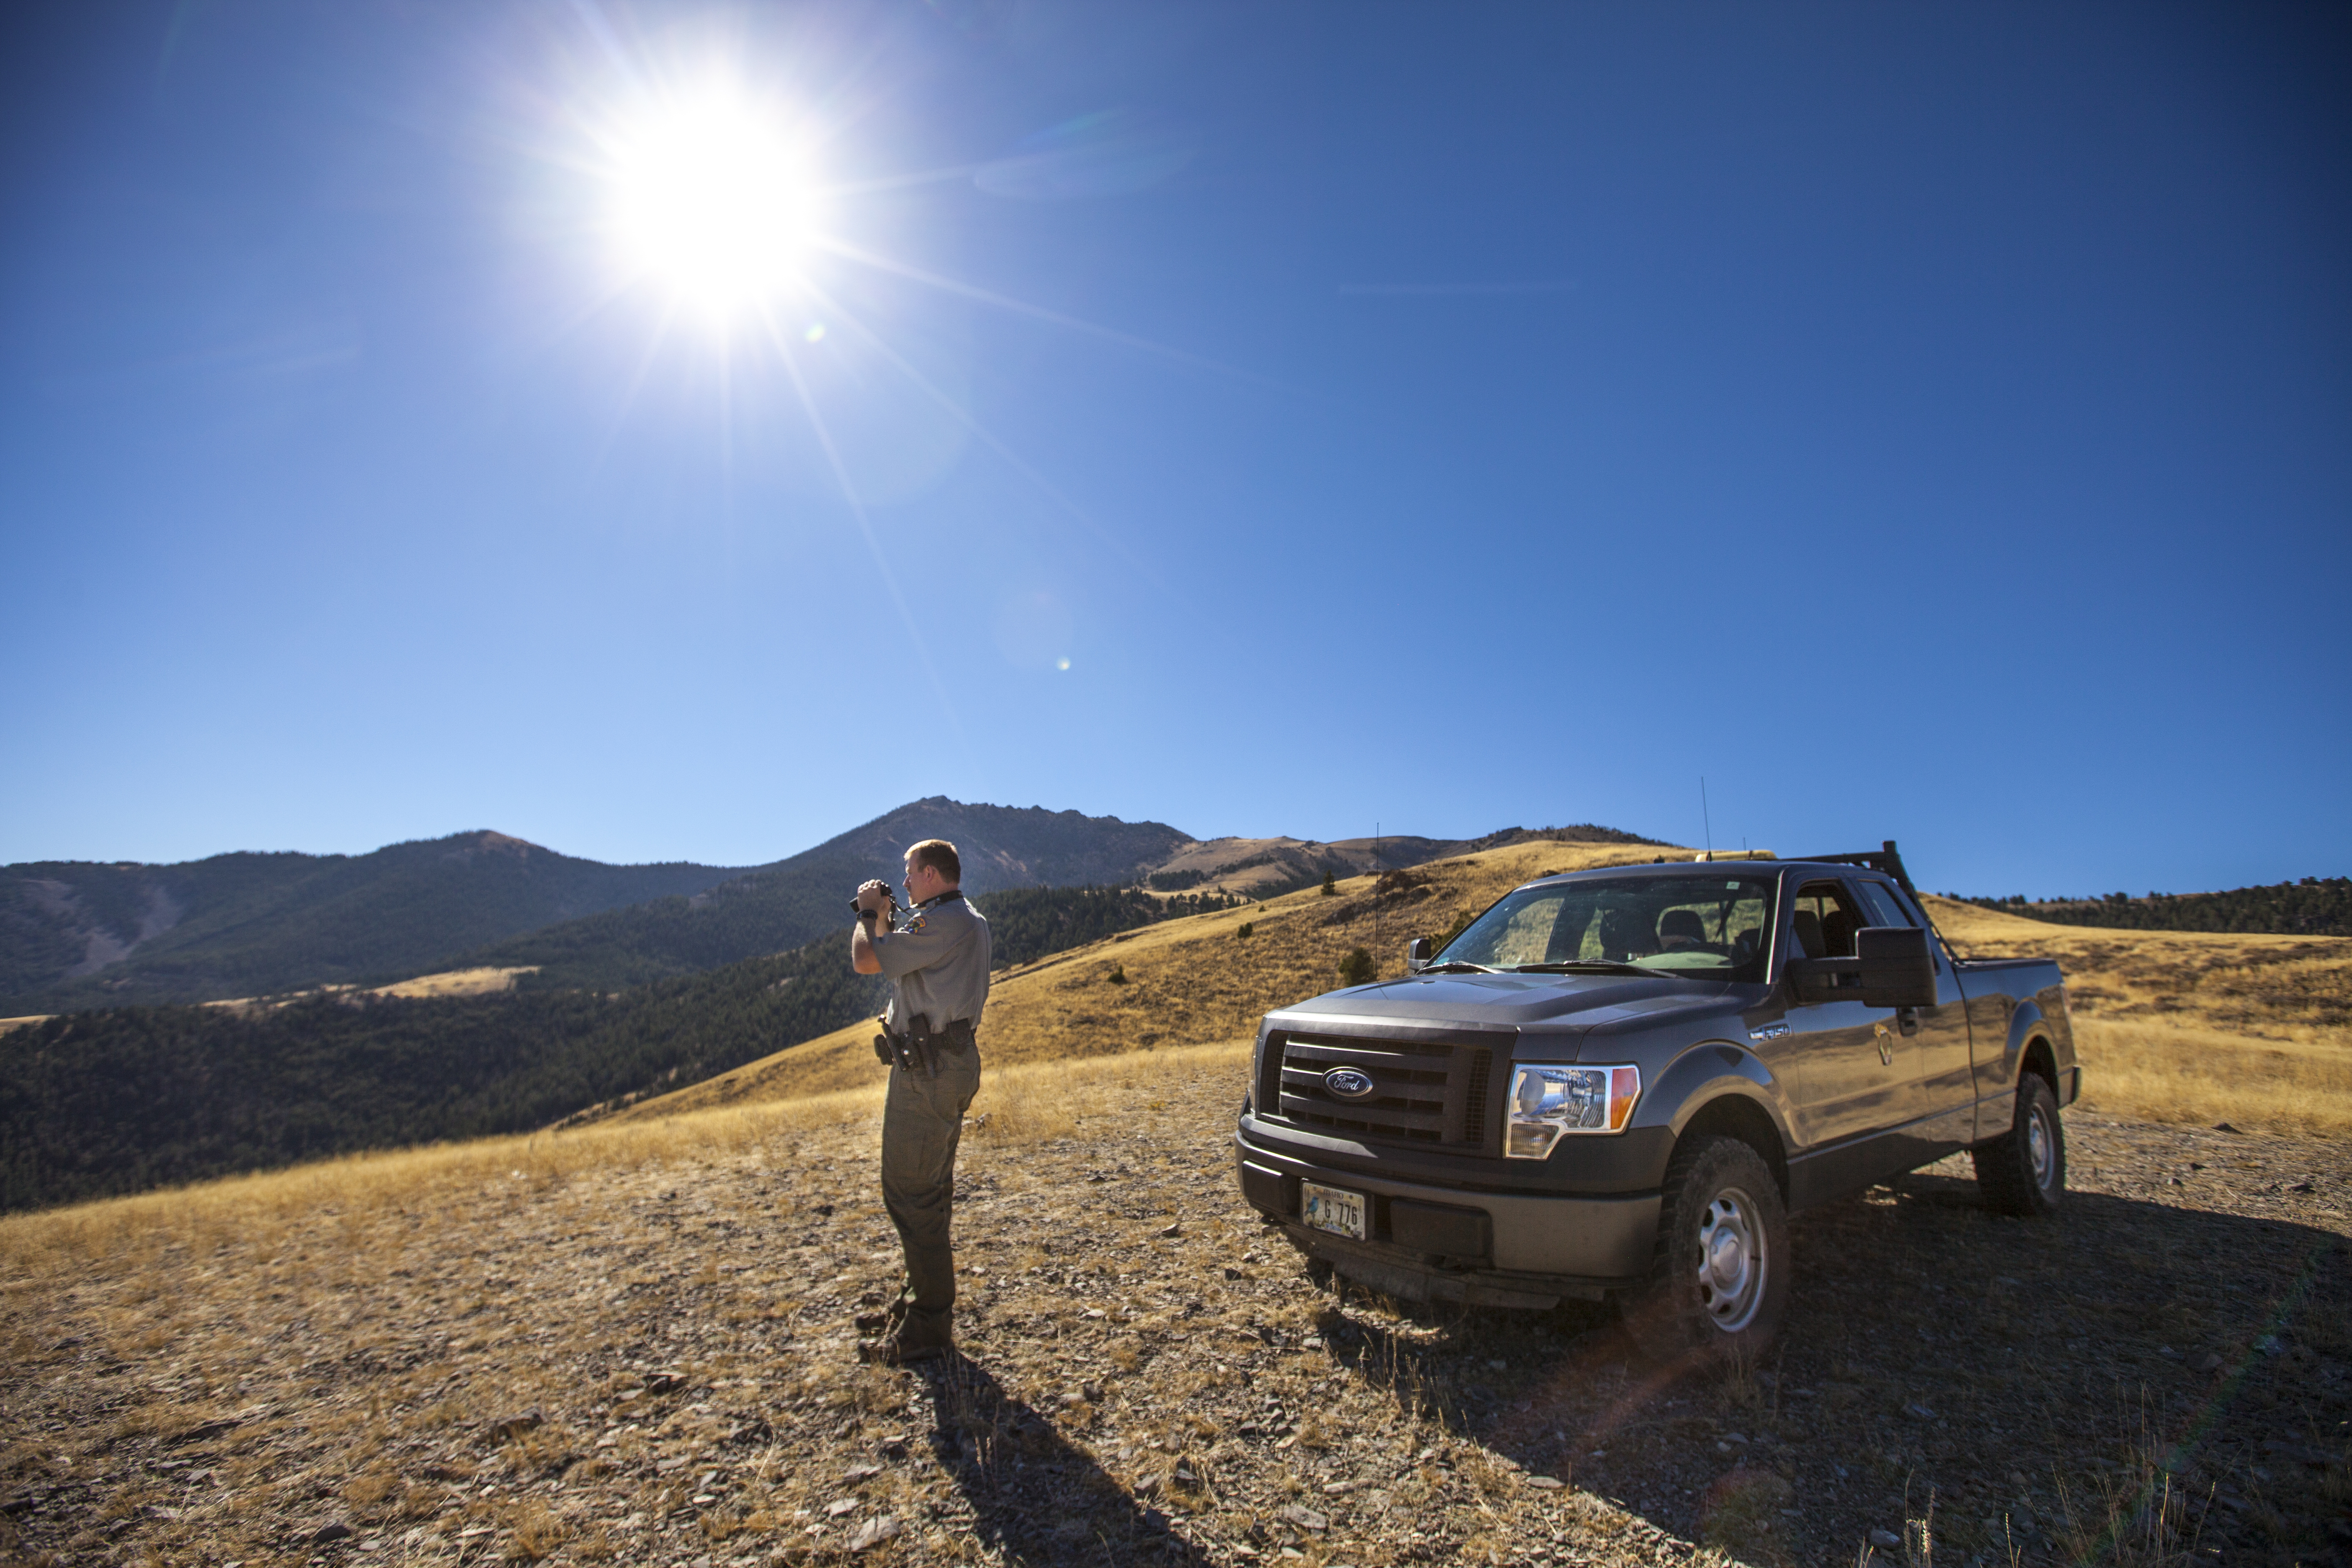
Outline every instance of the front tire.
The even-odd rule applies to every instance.
[[[2055,1212],[2064,1191],[2065,1154],[2063,1125],[2055,1098],[2047,1081],[2030,1070],[2021,1077],[2011,1131],[1971,1152],[1984,1203],[1995,1213],[2023,1217],[2042,1217]]]
[[[1787,1310],[1790,1253],[1785,1206],[1771,1170],[1751,1145],[1729,1136],[1701,1136],[1678,1147],[1667,1171],[1652,1272],[1646,1284],[1620,1301],[1627,1331],[1643,1352],[1658,1362],[1706,1366],[1757,1359],[1779,1333]]]

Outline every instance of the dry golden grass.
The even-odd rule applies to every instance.
[[[827,1127],[877,1116],[882,1090],[877,1083],[860,1090],[727,1109],[655,1121],[606,1122],[575,1130],[355,1155],[307,1165],[0,1218],[0,1267],[38,1274],[136,1248],[150,1251],[182,1246],[201,1249],[239,1241],[267,1241],[299,1219],[325,1212],[356,1222],[370,1212],[425,1206],[449,1194],[514,1184],[540,1191],[582,1173],[632,1169],[713,1157],[753,1147],[790,1131]]]
[[[2084,1101],[2089,1108],[2137,1120],[2206,1124],[2225,1121],[2236,1126],[2339,1137],[2352,1131],[2352,1044],[2261,1040],[2210,1029],[2132,1022],[2114,1023],[2077,1016],[2076,1037],[2085,1073]]]
[[[2332,1135],[2352,1131],[2352,938],[2128,931],[2053,925],[1932,897],[1927,900],[1938,925],[1966,952],[1986,956],[2055,957],[2066,973],[2088,1108],[2137,1119],[2204,1124],[2226,1121],[2237,1126]]]
[[[538,965],[499,968],[480,967],[428,974],[370,989],[370,994],[412,998],[470,996],[512,991],[518,976],[538,972]],[[334,984],[269,998],[250,997],[214,1000],[201,1005],[236,1009],[283,1005],[303,997],[353,990],[351,985]],[[22,1026],[45,1022],[52,1014],[0,1018],[0,1034]]]
[[[1220,1043],[991,1067],[965,1146],[957,1220],[970,1372],[934,1383],[855,1363],[847,1316],[889,1283],[897,1256],[873,1180],[879,1068],[856,1090],[392,1155],[0,1221],[0,1354],[20,1370],[0,1421],[0,1479],[55,1500],[6,1521],[72,1557],[278,1560],[296,1531],[341,1518],[388,1562],[838,1562],[860,1521],[897,1518],[906,1533],[862,1563],[1160,1561],[1161,1536],[1122,1540],[1153,1507],[1183,1515],[1213,1562],[1297,1550],[1311,1563],[1522,1562],[1530,1548],[1610,1568],[1709,1560],[1708,1547],[1771,1568],[1849,1557],[1865,1527],[1896,1526],[1913,1471],[1942,1489],[1955,1562],[1996,1544],[1998,1513],[2030,1502],[2052,1531],[2063,1511],[2048,1463],[2097,1447],[2085,1410],[2123,1367],[2185,1371],[2210,1349],[2231,1357],[2274,1331],[2290,1348],[2254,1373],[2230,1441],[2249,1453],[2342,1351],[2344,1331],[2315,1310],[2282,1318],[2276,1291],[2315,1266],[2314,1303],[2341,1298],[2311,1225],[2344,1229],[2338,1170],[2315,1143],[2075,1121],[2078,1197],[2065,1226],[2018,1227],[1925,1183],[1917,1200],[1883,1194],[1800,1219],[1806,1262],[1785,1359],[1717,1390],[1659,1384],[1589,1310],[1496,1322],[1321,1296],[1233,1195],[1228,1135],[1244,1047]],[[2009,1352],[2053,1342],[2095,1310],[2105,1365]],[[2232,1274],[2180,1286],[2148,1260],[2227,1254]],[[2279,1493],[2277,1540],[2304,1540],[2311,1510]],[[1952,1415],[1949,1434],[1902,1414],[1915,1398]],[[933,1458],[925,1433],[960,1434],[961,1458]],[[1202,1482],[1180,1492],[1180,1458]]]
[[[2068,976],[2089,1105],[2121,1116],[2324,1133],[2352,1131],[2352,940],[2133,932],[2054,926],[1931,897],[1931,913],[1963,952],[2055,957]],[[1412,935],[1442,933],[1460,910],[1476,911],[1509,888],[1545,871],[1689,858],[1689,850],[1536,843],[1433,863],[1397,875],[1376,899],[1370,876],[1341,882],[1337,899],[1310,889],[1257,905],[1166,922],[1001,974],[992,991],[982,1042],[989,1070],[1021,1063],[1088,1060],[1108,1055],[1215,1045],[1244,1049],[1265,1011],[1335,986],[1339,959],[1357,944],[1371,949],[1384,973],[1398,973],[1402,945]],[[859,1023],[624,1112],[627,1120],[650,1120],[713,1107],[838,1092],[872,1079],[871,1024]]]
[[[1356,945],[1369,948],[1385,975],[1402,972],[1403,946],[1412,936],[1442,934],[1460,912],[1475,913],[1510,888],[1544,872],[1691,858],[1687,849],[1538,842],[1435,862],[1389,876],[1388,891],[1376,896],[1371,876],[1341,880],[1332,899],[1310,889],[1255,905],[1168,921],[997,975],[981,1036],[987,1068],[1208,1046],[1246,1047],[1265,1011],[1337,987],[1339,961]],[[627,1110],[628,1119],[659,1118],[686,1110],[835,1091],[872,1079],[871,1023],[859,1023]]]
[[[620,1119],[562,1131],[356,1155],[313,1164],[0,1218],[0,1271],[46,1277],[131,1252],[151,1257],[173,1248],[209,1249],[233,1241],[267,1247],[291,1224],[322,1213],[339,1215],[346,1230],[373,1223],[373,1214],[426,1209],[452,1196],[488,1189],[544,1191],[581,1174],[691,1164],[765,1148],[791,1133],[877,1124],[883,1090],[877,1068],[865,1087],[782,1100],[751,1102],[648,1120]],[[1150,1114],[1167,1111],[1170,1082],[1197,1083],[1202,1072],[1239,1084],[1246,1070],[1245,1042],[1068,1063],[1039,1062],[991,1068],[972,1108],[968,1146],[1018,1146],[1115,1124],[1139,1107]]]
[[[513,990],[518,976],[537,973],[539,965],[506,967],[479,967],[421,976],[373,989],[373,994],[412,998],[465,996],[501,993]]]

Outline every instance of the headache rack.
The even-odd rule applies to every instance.
[[[1510,1058],[1509,1042],[1472,1038],[1421,1039],[1276,1030],[1266,1037],[1256,1099],[1259,1113],[1326,1136],[1464,1152],[1499,1151],[1499,1107],[1505,1089],[1496,1080],[1498,1061],[1507,1072]],[[1339,1068],[1355,1068],[1371,1079],[1372,1092],[1353,1100],[1336,1095],[1325,1084],[1325,1075]]]
[[[1897,851],[1896,840],[1885,840],[1881,850],[1798,856],[1791,858],[1809,862],[1851,864],[1879,871],[1893,877],[1903,889],[1916,900],[1918,896]]]

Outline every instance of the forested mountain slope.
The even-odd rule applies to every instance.
[[[805,943],[824,931],[845,928],[849,899],[858,884],[873,877],[898,883],[904,848],[921,838],[944,837],[959,846],[965,889],[978,895],[1017,887],[1129,884],[1190,840],[1168,825],[1048,810],[964,804],[936,795],[908,804],[808,850],[687,898],[672,898],[569,922],[483,948],[467,956],[467,964],[539,967],[530,985],[614,987],[704,970]]]
[[[617,906],[700,891],[739,874],[739,869],[687,864],[614,866],[560,854],[499,833],[485,831],[398,844],[360,856],[236,852],[177,865],[30,862],[0,868],[0,1014],[28,1014],[122,1004],[178,1002],[246,996],[334,983],[374,981],[441,969],[467,949]]]
[[[351,1152],[539,1128],[592,1106],[688,1083],[877,1013],[887,999],[883,982],[850,971],[845,922],[803,947],[615,994],[574,989],[420,997],[362,991],[306,996],[281,1005],[124,1007],[63,1016],[0,1034],[0,1209],[37,1206]],[[1160,901],[1131,889],[1006,889],[974,900],[990,919],[997,960],[1010,965],[1223,902],[1202,895]]]
[[[2231,933],[2352,936],[2352,878],[2304,878],[2299,881],[2203,893],[2174,894],[2154,893],[2137,899],[2120,892],[2095,898],[2027,900],[2021,895],[2006,899],[1969,899],[1963,901],[2006,913],[2066,925],[2132,930]]]

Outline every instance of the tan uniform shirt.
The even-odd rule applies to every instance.
[[[875,935],[871,942],[884,974],[892,982],[893,994],[886,1018],[892,1033],[905,1033],[914,1015],[927,1016],[930,1029],[940,1031],[957,1019],[969,1019],[977,1030],[987,998],[992,952],[988,923],[965,898],[944,898],[904,913],[895,930]]]

